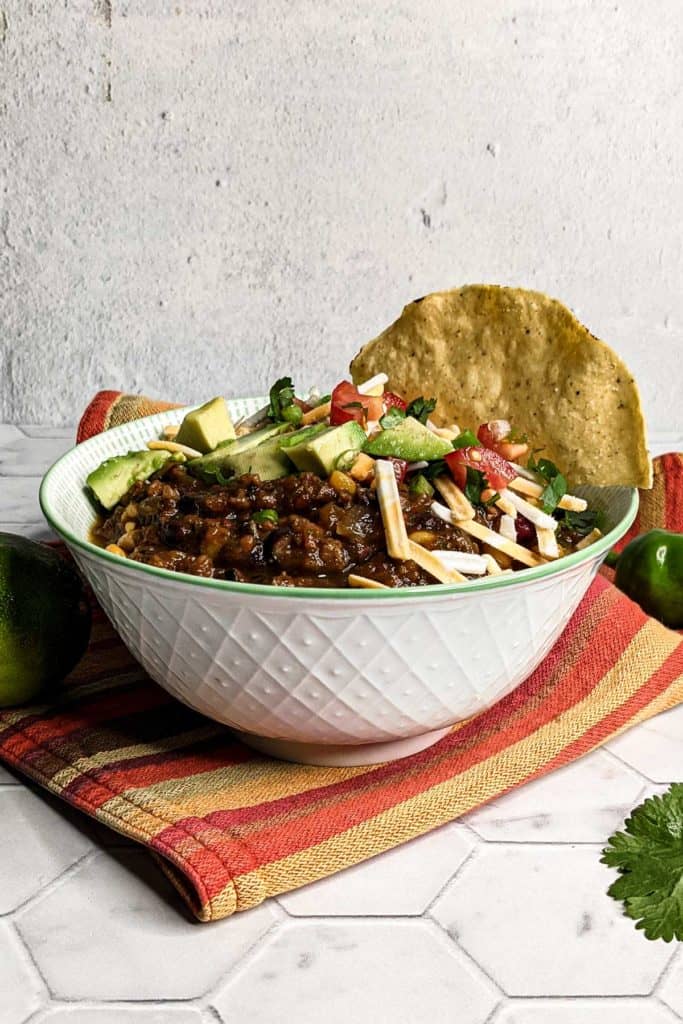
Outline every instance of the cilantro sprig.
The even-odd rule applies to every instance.
[[[380,426],[385,430],[395,427],[406,418],[407,412],[392,405],[387,411],[379,420]]]
[[[624,830],[611,836],[601,858],[603,863],[618,870],[620,877],[612,883],[607,893],[616,900],[623,901],[625,914],[636,921],[636,928],[642,930],[648,939],[683,940],[683,783],[673,783],[664,795],[651,797],[632,811],[625,823]]]
[[[527,468],[536,473],[543,479],[546,485],[540,496],[541,505],[545,513],[550,514],[554,512],[559,502],[567,492],[567,480],[557,467],[550,459],[542,458],[536,461],[532,455],[529,459]]]
[[[302,411],[295,401],[295,390],[291,377],[284,377],[277,380],[270,390],[269,395],[269,403],[266,415],[275,422],[287,422],[295,425],[299,424],[302,418]]]
[[[486,507],[495,503],[501,496],[496,492],[485,501],[482,497],[482,492],[490,488],[484,473],[481,471],[468,466],[466,472],[466,482],[464,490],[465,496],[472,505]]]
[[[416,419],[425,425],[427,420],[436,407],[437,402],[435,398],[425,399],[422,395],[412,401],[408,406],[404,414]]]

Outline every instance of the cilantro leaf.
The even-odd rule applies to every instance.
[[[555,516],[558,520],[561,530],[568,532],[576,537],[585,537],[595,528],[603,529],[605,520],[604,512],[598,509],[587,509],[582,512],[556,509]]]
[[[406,412],[392,405],[387,411],[379,420],[380,425],[384,430],[396,427],[400,422],[406,418]]]
[[[275,422],[287,422],[295,424],[300,423],[302,416],[302,410],[294,403],[295,392],[291,377],[283,377],[276,381],[269,393],[269,404],[266,415]]]
[[[479,440],[473,432],[467,429],[463,431],[453,440],[452,445],[455,450],[472,446],[481,447]]]
[[[408,406],[404,415],[412,417],[418,420],[424,425],[428,418],[435,408],[437,403],[435,398],[427,399],[421,396],[412,401]]]
[[[540,499],[544,513],[550,514],[554,511],[562,497],[567,493],[567,483],[566,479],[559,471],[549,482],[541,494]]]
[[[625,831],[614,834],[608,841],[609,845],[603,851],[602,862],[618,870],[620,875],[607,891],[614,899],[623,901],[626,915],[637,921],[636,928],[642,930],[648,939],[683,940],[683,783],[675,783],[661,796],[653,796],[636,808],[625,822]]]
[[[494,493],[486,502],[482,498],[482,492],[490,488],[483,472],[468,466],[466,474],[466,482],[464,490],[465,497],[474,505],[487,506],[494,503],[500,498],[499,493]]]
[[[421,472],[424,477],[429,481],[430,481],[443,474],[449,475],[447,464],[442,458],[431,462]]]
[[[555,510],[560,500],[567,492],[568,485],[565,477],[551,460],[543,458],[535,460],[532,453],[527,464],[527,468],[536,473],[542,478],[546,485],[540,496],[543,511],[550,515]]]

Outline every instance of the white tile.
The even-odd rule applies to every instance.
[[[606,747],[624,761],[652,781],[666,783],[683,778],[683,704],[669,711],[665,712],[630,730],[609,743]]]
[[[21,429],[16,426],[9,424],[4,424],[0,423],[0,448],[7,447],[23,439],[25,435],[22,433]]]
[[[293,922],[269,938],[253,959],[219,989],[212,1001],[226,1023],[233,1020],[242,1024],[273,1024],[278,1021],[300,1024],[349,1024],[353,1022],[387,1022],[413,1024],[423,1021],[464,1024],[483,1024],[499,998],[493,987],[471,962],[434,927],[423,921],[396,920],[389,922]]]
[[[51,1009],[41,1016],[37,1024],[202,1024],[204,1018],[200,1009],[195,1007],[165,1004],[157,1007],[103,1006],[96,1007],[79,1005]]]
[[[669,1006],[683,1019],[683,948],[681,944],[677,944],[679,948],[677,957],[663,982],[659,987],[658,994],[664,1001]]]
[[[669,945],[646,941],[606,891],[615,876],[599,862],[601,846],[530,846],[501,844],[480,846],[434,907],[433,915],[498,983],[508,995],[530,996],[557,995],[642,995],[650,992],[674,950]]]
[[[39,1008],[42,1000],[43,986],[34,968],[9,924],[0,921],[0,1021],[4,1024],[22,1024],[28,1016]]]
[[[180,898],[146,851],[116,850],[96,856],[79,867],[42,899],[17,914],[16,923],[54,995],[62,999],[121,1000],[186,999],[202,996],[268,930],[274,919],[274,911],[268,904],[211,925],[195,923],[184,913]]]
[[[0,532],[14,533],[26,538],[40,542],[54,541],[58,539],[56,534],[52,531],[45,520],[29,523],[10,523],[0,522]],[[2,480],[0,480],[0,489],[2,486]]]
[[[677,1024],[679,1019],[654,998],[613,1000],[609,999],[590,999],[517,1001],[503,1008],[494,1018],[494,1024]]]
[[[21,437],[4,444],[0,443],[0,476],[42,476],[57,459],[73,446],[73,441],[62,438],[37,438]]]
[[[349,869],[281,897],[279,901],[289,913],[299,916],[419,915],[439,892],[470,852],[476,840],[461,826],[449,825]]]
[[[620,825],[645,786],[645,780],[604,753],[595,752],[568,766],[527,784],[471,813],[464,820],[480,835],[488,840],[524,842],[602,842]]]
[[[92,842],[66,817],[60,814],[54,805],[24,787],[13,786],[0,790],[0,819],[2,826],[0,837],[0,914],[12,911],[56,878],[93,848]]]
[[[0,521],[12,524],[20,524],[24,522],[38,522],[42,517],[38,501],[38,493],[41,479],[37,477],[0,477]]]
[[[32,438],[63,439],[71,441],[71,444],[75,444],[77,429],[77,425],[63,426],[40,425],[30,424],[20,424],[19,429],[25,435]]]

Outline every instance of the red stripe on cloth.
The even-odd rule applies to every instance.
[[[665,519],[668,529],[676,531],[683,531],[683,459],[680,454],[670,453],[661,457],[665,486]]]
[[[186,746],[170,751],[147,755],[84,772],[82,776],[106,786],[115,793],[152,786],[172,780],[194,779],[197,775],[242,764],[255,759],[257,755],[235,739],[232,743],[230,735],[222,732],[212,739],[191,742]],[[78,789],[72,788],[75,796]]]
[[[80,732],[90,733],[94,726],[108,725],[123,713],[127,717],[143,711],[149,711],[171,703],[172,699],[160,688],[149,682],[131,684],[131,689],[102,691],[90,698],[85,698],[74,707],[63,709],[61,713],[41,717],[36,715],[10,726],[0,734],[0,751],[9,756],[22,757],[34,749],[56,741],[74,740]]]
[[[93,436],[102,432],[106,429],[111,409],[123,392],[110,390],[103,390],[96,394],[84,411],[79,423],[77,431],[76,442],[79,443]]]

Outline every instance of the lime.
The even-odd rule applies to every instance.
[[[0,706],[11,706],[31,700],[47,687],[60,681],[77,664],[87,647],[90,631],[90,610],[81,581],[73,566],[52,549],[16,535],[0,532]]]

